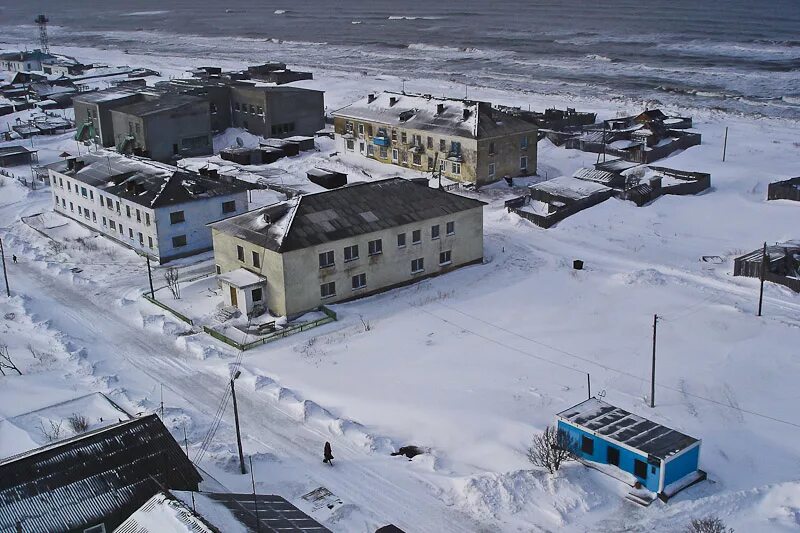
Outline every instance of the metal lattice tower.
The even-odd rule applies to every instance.
[[[36,17],[35,22],[39,28],[39,36],[40,44],[42,52],[46,53],[50,53],[49,46],[49,41],[47,31],[47,24],[50,20],[43,14],[41,14]]]

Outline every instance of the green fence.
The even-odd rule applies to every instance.
[[[150,297],[146,294],[142,294],[143,298],[157,306],[167,311],[177,318],[193,326],[194,324],[192,320],[179,312],[175,310],[155,299]]]
[[[243,351],[304,331],[332,322],[337,320],[337,314],[332,310],[322,305],[319,310],[327,316],[313,321],[306,322],[277,330],[268,335],[251,342],[245,343],[240,343],[207,326],[203,326],[203,331],[220,341],[239,350]]]

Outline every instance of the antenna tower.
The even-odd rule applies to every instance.
[[[50,54],[49,45],[49,41],[47,31],[47,24],[50,20],[43,14],[41,14],[36,17],[35,22],[39,28],[39,36],[40,46],[43,53]]]

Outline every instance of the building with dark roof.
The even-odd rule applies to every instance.
[[[46,53],[39,49],[27,51],[12,52],[0,54],[0,69],[13,72],[21,72],[42,71],[42,63],[56,58],[50,54]]]
[[[126,157],[110,151],[100,151],[48,165],[55,211],[74,220],[114,240],[162,263],[174,259],[208,251],[213,247],[208,223],[245,212],[248,206],[246,185],[237,181],[201,175],[164,164],[142,159]]]
[[[436,171],[453,180],[483,185],[503,178],[534,175],[537,167],[537,126],[522,119],[492,107],[491,103],[451,98],[440,98],[429,95],[384,92],[370,95],[333,113],[336,142],[340,154],[368,157],[384,163],[400,165],[421,171]]]
[[[113,108],[110,112],[115,144],[118,152],[138,155],[165,162],[181,158],[212,154],[211,123],[209,103],[205,99],[188,95],[169,94],[158,97],[146,99]]]
[[[734,259],[734,276],[743,276],[757,278],[762,278],[762,272],[764,280],[779,284],[788,287],[796,292],[800,292],[800,240],[769,245],[759,248]]]
[[[266,279],[266,292],[263,303],[276,315],[296,315],[324,304],[344,301],[372,294],[446,272],[458,267],[481,262],[483,257],[483,202],[398,178],[356,183],[332,190],[301,196],[211,224],[217,273],[222,274],[243,268]]]
[[[27,533],[94,532],[111,531],[150,498],[164,488],[196,491],[202,478],[157,415],[148,415],[82,434],[0,461],[0,531],[7,532],[23,531]]]
[[[604,465],[611,465],[626,473],[632,484],[639,482],[642,486],[663,499],[667,499],[683,488],[705,478],[705,473],[698,468],[701,441],[670,428],[661,425],[595,398],[590,398],[557,414],[557,430],[565,434],[574,444],[575,451],[581,460]]]
[[[7,167],[23,165],[28,165],[38,161],[37,150],[31,150],[23,146],[16,145],[10,146],[0,147],[0,167]]]

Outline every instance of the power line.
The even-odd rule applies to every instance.
[[[611,372],[617,373],[643,382],[647,380],[632,373],[614,368],[562,349],[558,348],[528,337],[470,314],[441,302],[436,302],[441,306],[491,326],[497,329],[560,353],[592,364]],[[658,383],[658,387],[699,400],[704,401],[754,416],[800,429],[800,423],[793,422],[747,409],[700,395],[690,393],[681,389]],[[550,360],[508,345],[502,342],[469,329],[461,325],[443,318],[427,310],[418,308],[424,312],[442,321],[462,329],[485,340],[534,358],[584,374],[588,373]]]

